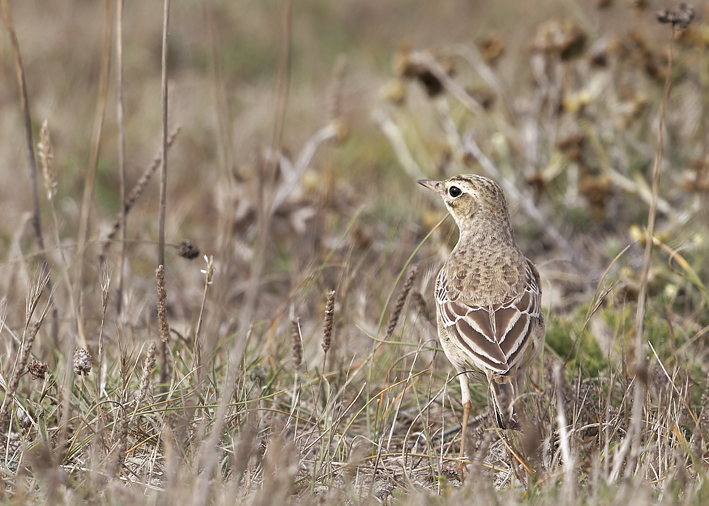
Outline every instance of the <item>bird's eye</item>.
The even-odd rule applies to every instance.
[[[453,198],[457,198],[458,197],[462,194],[462,190],[459,187],[455,186],[451,186],[448,191],[449,195]]]

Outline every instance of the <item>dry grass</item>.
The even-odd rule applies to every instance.
[[[639,504],[706,504],[709,461],[709,320],[707,108],[707,25],[702,16],[677,34],[672,54],[667,26],[658,25],[652,11],[609,2],[588,5],[541,3],[524,17],[450,0],[415,7],[408,19],[390,5],[372,0],[331,4],[278,2],[278,10],[256,3],[207,0],[202,4],[126,5],[120,24],[119,58],[105,47],[109,2],[81,6],[76,16],[31,2],[11,6],[18,37],[1,53],[8,74],[23,55],[26,97],[4,80],[0,181],[0,389],[4,398],[0,412],[0,502],[11,504],[341,504]],[[462,408],[458,383],[439,348],[432,316],[433,278],[456,238],[437,201],[416,188],[417,177],[438,178],[471,171],[494,177],[506,189],[522,249],[540,266],[549,325],[543,357],[530,367],[522,432],[498,431],[488,419],[484,379],[474,386],[468,481],[456,475]],[[47,190],[39,193],[32,161],[21,147],[40,121],[48,117],[37,145]],[[44,236],[26,202],[48,194],[36,207],[52,231]],[[108,83],[109,58],[123,60],[115,88]],[[684,25],[687,14],[671,10],[662,19]],[[31,164],[29,183],[10,167]],[[65,61],[86,45],[85,63]],[[469,38],[471,14],[477,16],[475,39]],[[161,189],[149,181],[160,165]],[[159,153],[142,177],[137,171]]]

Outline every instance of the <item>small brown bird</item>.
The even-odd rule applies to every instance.
[[[545,331],[544,317],[541,308],[541,291],[538,270],[517,248],[503,190],[496,182],[477,175],[459,175],[444,181],[421,180],[419,184],[438,193],[459,227],[459,241],[437,277],[435,292],[439,336],[444,352],[459,374],[464,410],[460,457],[464,457],[465,432],[471,407],[471,400],[468,382],[469,364],[485,374],[490,386],[489,402],[497,424],[501,428],[519,428],[514,406],[523,386],[525,365],[538,355],[543,346]]]

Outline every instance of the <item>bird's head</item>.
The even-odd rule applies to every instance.
[[[458,175],[444,181],[421,180],[417,182],[425,187],[438,193],[461,230],[464,231],[477,226],[483,222],[502,226],[509,225],[509,215],[503,190],[497,183],[484,177],[470,174],[471,175]]]

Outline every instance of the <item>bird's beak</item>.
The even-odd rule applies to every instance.
[[[442,193],[443,189],[443,185],[441,181],[427,180],[419,180],[418,183],[426,188],[427,188],[440,194]]]

